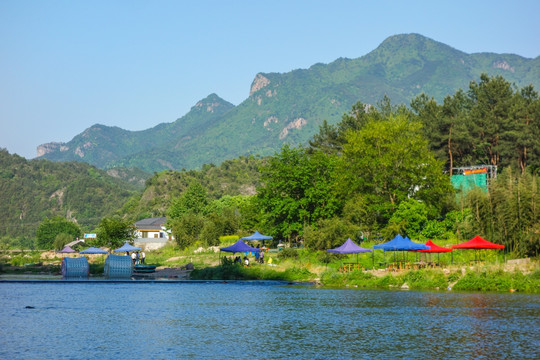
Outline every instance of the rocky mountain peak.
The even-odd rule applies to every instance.
[[[270,84],[270,80],[260,73],[258,73],[252,83],[249,96],[261,89]]]

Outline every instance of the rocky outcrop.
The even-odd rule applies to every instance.
[[[270,80],[261,74],[257,74],[253,82],[252,83],[250,91],[250,96],[259,90],[270,84]]]
[[[287,125],[281,132],[279,136],[280,139],[284,139],[288,134],[290,129],[300,129],[305,125],[307,124],[307,120],[303,118],[296,118],[288,124]]]
[[[48,153],[54,152],[57,151],[65,151],[69,150],[69,147],[64,144],[66,143],[58,142],[52,142],[44,144],[38,146],[36,156],[39,157]]]
[[[201,101],[200,101],[194,106],[197,108],[201,108],[202,110],[206,110],[206,112],[213,113],[216,108],[221,105],[220,103],[216,102],[209,103],[205,103]]]
[[[501,69],[512,72],[513,74],[515,71],[516,70],[512,67],[505,61],[497,61],[493,63],[492,67],[495,68]]]
[[[274,116],[271,116],[265,120],[263,124],[263,125],[265,128],[269,126],[272,123],[277,123],[279,122],[278,118]]]

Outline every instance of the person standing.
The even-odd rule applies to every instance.
[[[145,264],[145,253],[146,252],[142,251],[141,256],[141,264]]]
[[[136,263],[136,255],[134,251],[131,255],[131,258],[134,266]]]
[[[259,260],[261,264],[264,264],[264,251],[261,251],[260,254]]]

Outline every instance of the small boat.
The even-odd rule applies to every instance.
[[[148,265],[142,264],[138,264],[134,266],[134,272],[137,273],[151,273],[155,272],[156,266],[157,265]]]

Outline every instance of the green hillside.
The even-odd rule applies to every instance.
[[[471,80],[477,81],[483,72],[491,76],[501,75],[519,88],[531,84],[540,89],[540,57],[529,59],[510,54],[468,54],[417,34],[391,36],[366,56],[355,59],[340,58],[329,64],[316,64],[307,69],[300,69],[285,73],[261,73],[256,76],[251,86],[250,96],[236,107],[213,94],[197,103],[189,113],[172,123],[162,124],[147,130],[135,132],[99,125],[95,125],[65,144],[51,143],[43,146],[43,158],[58,161],[84,161],[102,168],[120,167],[137,167],[149,172],[171,169],[194,169],[208,163],[218,164],[225,160],[251,154],[264,156],[274,154],[284,144],[305,144],[316,133],[325,119],[331,124],[337,124],[343,115],[358,101],[368,104],[377,104],[386,94],[394,104],[407,103],[419,94],[426,93],[440,103],[445,96],[454,94],[458,89],[466,89]]]
[[[225,161],[218,166],[212,165],[205,165],[199,170],[172,171],[168,170],[156,173],[146,181],[146,187],[142,193],[134,195],[118,212],[122,216],[127,214],[136,219],[141,219],[147,217],[166,216],[172,200],[182,195],[188,186],[193,183],[199,183],[207,190],[209,199],[216,200],[225,196],[252,195],[256,194],[256,188],[260,186],[259,166],[264,163],[264,159],[249,156]]]
[[[46,160],[27,160],[17,155],[11,155],[5,149],[0,151],[0,212],[3,216],[0,220],[0,236],[21,237],[33,237],[40,222],[46,217],[62,216],[78,223],[83,230],[91,230],[102,218],[118,209],[135,191],[136,186],[124,181],[107,175],[104,171],[87,164],[74,162],[64,163],[53,162]]]

